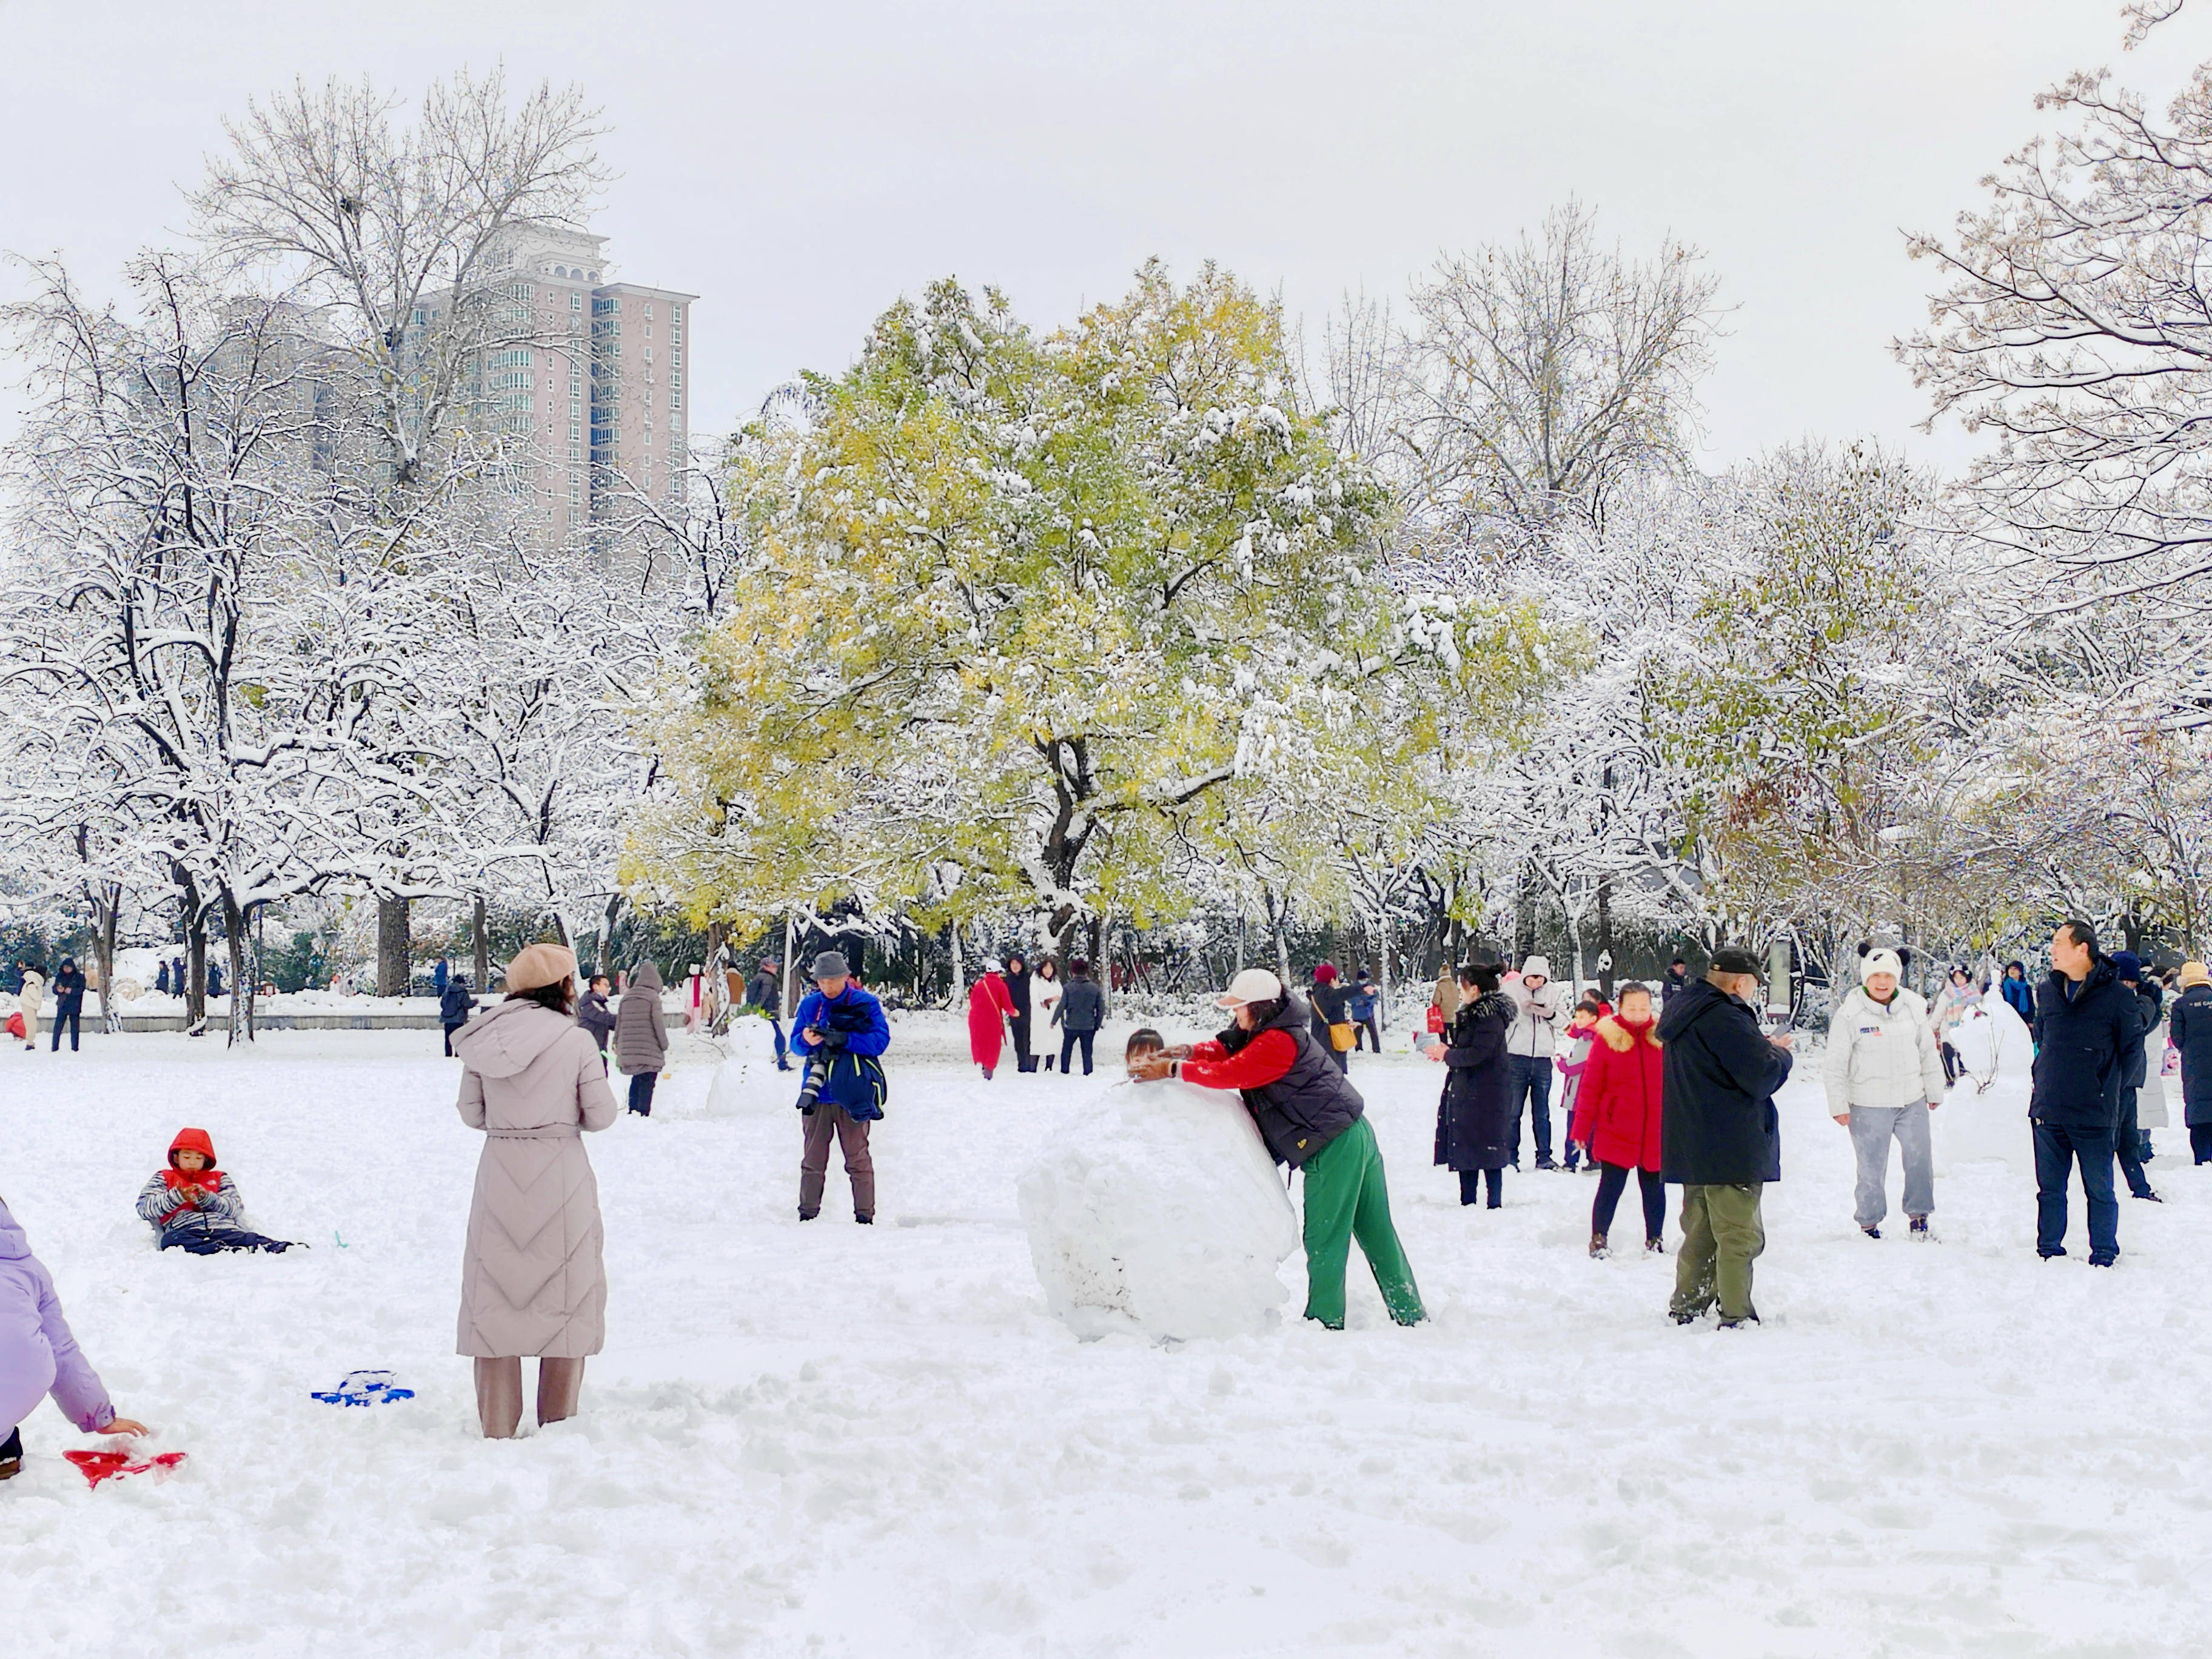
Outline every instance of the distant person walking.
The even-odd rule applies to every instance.
[[[2139,957],[2132,951],[2115,951],[2112,958],[2121,983],[2135,1001],[2139,1030],[2137,1040],[2130,1047],[2124,1066],[2118,1107],[2115,1118],[2115,1158],[2132,1197],[2142,1201],[2162,1202],[2149,1183],[2143,1165],[2149,1155],[2149,1139],[2142,1129],[2142,1090],[2154,1080],[2148,1066],[2148,1041],[2164,1018],[2162,989],[2156,980],[2143,972]],[[2161,1092],[2156,1120],[2161,1126],[2165,1121]]]
[[[1485,1194],[1489,1210],[1502,1207],[1502,1171],[1514,1158],[1518,1130],[1512,1097],[1512,1072],[1505,1044],[1515,1014],[1515,1006],[1500,991],[1501,969],[1495,964],[1468,964],[1457,969],[1459,1006],[1443,1040],[1428,1045],[1425,1054],[1449,1067],[1439,1099],[1433,1160],[1457,1175],[1461,1206],[1470,1206]]]
[[[72,1053],[79,1051],[82,1007],[87,988],[87,980],[73,957],[64,956],[52,984],[55,1000],[52,1042],[52,1051],[58,1053],[64,1026],[68,1026]]]
[[[774,958],[763,958],[746,984],[747,1006],[759,1010],[771,1025],[775,1060],[778,1070],[790,1070],[787,1043],[781,1018],[783,1012],[779,962]]]
[[[1854,1218],[1865,1235],[1876,1240],[1887,1212],[1887,1176],[1892,1139],[1898,1145],[1905,1167],[1903,1204],[1912,1237],[1926,1240],[1933,1203],[1932,1144],[1929,1115],[1943,1100],[1948,1081],[1923,998],[1901,984],[1903,968],[1899,952],[1883,947],[1869,951],[1861,958],[1861,984],[1844,997],[1831,1018],[1823,1078],[1830,1114],[1850,1132],[1857,1167]]]
[[[1378,1020],[1380,1004],[1379,989],[1370,969],[1362,968],[1357,975],[1350,993],[1350,1014],[1355,1027],[1356,1048],[1380,1054],[1382,1048]]]
[[[1504,986],[1504,993],[1515,1005],[1516,1016],[1507,1036],[1510,1099],[1516,1118],[1514,1164],[1518,1164],[1521,1133],[1518,1124],[1524,1107],[1533,1132],[1537,1170],[1558,1169],[1553,1152],[1550,1096],[1559,1029],[1565,1022],[1566,1005],[1559,989],[1550,983],[1548,959],[1535,954],[1524,959],[1518,980]]]
[[[477,1006],[465,976],[448,975],[440,992],[441,1023],[445,1036],[445,1054],[449,1058],[454,1056],[453,1035],[465,1024]]]
[[[1679,955],[1671,961],[1662,978],[1661,1000],[1662,1012],[1690,982],[1688,966],[1686,959]]]
[[[1018,1074],[1027,1074],[1036,1068],[1031,1052],[1031,973],[1025,956],[1016,951],[1006,957],[1004,979],[1012,1012],[1007,1022],[1016,1059]]]
[[[970,988],[967,1017],[972,1060],[980,1066],[984,1080],[992,1080],[1003,1051],[1006,1025],[1015,1013],[1012,1000],[1002,975],[1002,965],[997,957],[988,958],[983,973]]]
[[[1054,1057],[1050,1051],[1050,1032],[1056,1021],[1057,1009],[1064,994],[1065,983],[1060,977],[1057,964],[1051,957],[1044,957],[1036,964],[1031,986],[1033,1028],[1044,1033],[1043,1052],[1041,1057],[1042,1067],[1047,1073],[1053,1070]]]
[[[2099,952],[2094,928],[2085,921],[2069,920],[2055,930],[2051,946],[2052,972],[2038,988],[2033,1090],[2031,1102],[2038,1189],[2038,1253],[2045,1259],[2065,1256],[2069,1176],[2078,1162],[2087,1216],[2091,1265],[2109,1267],[2118,1261],[2118,1206],[2113,1178],[2114,1134],[2129,1048],[2140,1046],[2142,1034],[2137,1000],[2121,982],[2112,961]]]
[[[663,1002],[665,986],[655,963],[645,960],[635,968],[618,1003],[614,1041],[617,1069],[629,1079],[628,1111],[649,1118],[655,1086],[665,1066],[669,1046]]]
[[[1095,981],[1088,959],[1079,957],[1069,962],[1069,976],[1053,1018],[1063,1028],[1059,1066],[1063,1076],[1070,1073],[1072,1058],[1079,1045],[1082,1054],[1084,1076],[1092,1073],[1096,1037],[1106,1020],[1107,1007],[1104,988]]]
[[[457,1108],[464,1123],[485,1132],[467,1226],[457,1351],[473,1358],[481,1431],[486,1438],[511,1437],[519,1424],[523,1406],[521,1359],[538,1357],[537,1415],[541,1426],[575,1414],[586,1358],[604,1346],[605,1291],[602,1228],[595,1177],[580,1135],[608,1127],[618,1114],[596,1048],[574,1019],[575,957],[565,946],[539,943],[522,951],[506,968],[507,999],[456,1032],[454,1046],[465,1066]]]
[[[1670,1312],[1679,1324],[1696,1321],[1717,1301],[1722,1326],[1733,1328],[1758,1319],[1753,1296],[1753,1263],[1765,1243],[1760,1208],[1764,1185],[1779,1179],[1778,1121],[1773,1097],[1790,1073],[1790,1037],[1762,1036],[1750,999],[1758,994],[1763,963],[1747,948],[1728,945],[1716,951],[1705,978],[1685,986],[1663,1010],[1656,1029],[1663,1053],[1662,1173],[1666,1181],[1683,1186],[1682,1239]]]
[[[2195,1165],[2212,1163],[2212,969],[2204,963],[2192,960],[2183,964],[2179,975],[2180,993],[2172,1007],[2169,1024],[2170,1039],[2179,1055],[2185,1115]]]
[[[2025,1023],[2032,1024],[2034,1018],[2034,993],[2026,976],[2025,963],[2015,959],[2006,965],[1999,987],[2003,1000]]]
[[[611,981],[605,974],[593,975],[578,1004],[577,1024],[592,1036],[605,1066],[607,1062],[609,1044],[617,1027],[617,1015],[611,1000]]]
[[[849,966],[841,951],[819,954],[811,968],[815,988],[802,999],[794,1018],[793,1047],[808,1066],[799,1101],[805,1121],[799,1202],[799,1221],[817,1218],[825,1189],[830,1146],[834,1138],[842,1149],[857,1224],[872,1224],[876,1212],[877,1191],[870,1142],[870,1125],[882,1117],[888,1085],[880,1058],[890,1044],[890,1030],[878,999],[851,977]]]
[[[1314,969],[1310,994],[1313,1035],[1317,1044],[1334,1059],[1340,1070],[1348,1073],[1349,1053],[1357,1042],[1351,1013],[1349,994],[1340,982],[1338,970],[1332,963],[1323,961]]]
[[[39,1023],[45,999],[46,983],[43,975],[34,968],[27,968],[22,973],[18,1006],[24,1018],[26,1049],[36,1050],[39,1035]]]

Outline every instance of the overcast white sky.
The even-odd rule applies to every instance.
[[[1395,295],[1440,251],[1510,236],[1576,194],[1632,250],[1671,232],[1706,248],[1736,311],[1705,397],[1711,465],[1802,434],[1904,438],[1923,409],[1886,342],[1919,319],[1929,273],[1903,258],[1899,228],[1946,229],[1984,172],[2039,127],[2033,94],[2070,68],[2105,64],[2160,95],[2212,47],[2212,7],[2199,6],[2126,55],[2113,0],[809,0],[768,4],[383,0],[373,5],[264,0],[0,0],[0,106],[9,113],[12,161],[0,173],[0,248],[64,254],[102,283],[135,246],[175,234],[178,193],[246,98],[296,76],[368,75],[410,92],[451,67],[505,62],[514,79],[580,80],[614,127],[603,153],[620,174],[597,224],[624,277],[701,293],[695,323],[695,430],[727,428],[793,370],[845,365],[872,316],[941,273],[1005,288],[1030,319],[1049,325],[1121,289],[1135,264],[1156,252],[1184,271],[1210,256],[1316,318],[1349,286]]]

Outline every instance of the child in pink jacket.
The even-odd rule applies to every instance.
[[[0,1200],[0,1420],[11,1425],[4,1443],[0,1443],[0,1480],[17,1474],[22,1454],[19,1425],[48,1393],[66,1417],[85,1432],[146,1433],[143,1425],[118,1416],[100,1380],[78,1348],[64,1317],[50,1274],[32,1254],[22,1229]]]

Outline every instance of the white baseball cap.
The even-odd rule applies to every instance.
[[[1214,1000],[1217,1006],[1229,1008],[1274,1000],[1283,994],[1282,982],[1275,974],[1261,969],[1246,969],[1237,975],[1223,994]]]

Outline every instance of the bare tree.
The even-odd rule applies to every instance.
[[[1408,522],[1434,550],[1476,551],[1524,546],[1568,522],[1601,526],[1608,498],[1626,478],[1686,466],[1695,428],[1693,383],[1708,364],[1717,328],[1718,279],[1703,270],[1698,249],[1668,241],[1651,261],[1638,264],[1599,245],[1594,216],[1572,201],[1547,217],[1541,237],[1442,259],[1433,280],[1415,289],[1412,301],[1419,326],[1407,343],[1400,434],[1419,468]]]
[[[1914,236],[1910,252],[1940,265],[1948,285],[1930,299],[1930,324],[1894,346],[1934,402],[1927,425],[1948,414],[1994,442],[1967,475],[1964,488],[1986,534],[2030,568],[2039,611],[2148,596],[2172,614],[2202,617],[2212,562],[2212,434],[2202,416],[2212,390],[2212,277],[2206,262],[2207,198],[2212,198],[2212,65],[2203,65],[2160,118],[2101,74],[2077,74],[2038,101],[2070,118],[2064,131],[2017,151],[1991,179],[1989,206],[1960,216],[1953,240]]]
[[[368,82],[329,82],[317,93],[299,82],[226,125],[231,152],[212,159],[203,186],[188,196],[198,234],[245,270],[270,272],[329,319],[362,365],[361,424],[381,449],[392,491],[404,495],[450,480],[473,376],[490,352],[543,343],[543,331],[514,266],[514,234],[531,228],[580,230],[606,176],[595,155],[599,117],[574,85],[556,92],[546,82],[511,106],[501,72],[475,79],[464,70],[427,90],[412,128],[394,125],[398,99]],[[402,994],[408,980],[409,897],[413,872],[396,872],[380,899],[379,994]]]

